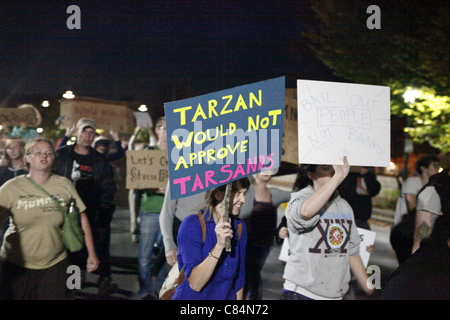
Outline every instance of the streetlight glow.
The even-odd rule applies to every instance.
[[[41,106],[45,108],[50,106],[49,101],[48,100],[44,100],[41,105]]]
[[[144,104],[142,104],[138,109],[139,111],[144,112],[148,111],[148,109],[146,105]]]
[[[63,95],[63,97],[67,99],[71,99],[75,98],[75,96],[72,91],[66,91]]]
[[[407,103],[414,103],[416,99],[417,98],[421,95],[420,94],[419,90],[412,89],[407,89],[403,95],[404,101]]]

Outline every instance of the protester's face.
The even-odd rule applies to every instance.
[[[78,130],[77,133],[77,144],[78,144],[84,147],[89,147],[92,143],[95,138],[95,131],[93,128],[87,127],[82,130]]]
[[[6,150],[6,151],[11,159],[12,160],[16,160],[21,159],[23,155],[24,149],[18,142],[12,142]]]
[[[95,149],[99,152],[105,155],[108,155],[109,151],[109,146],[105,144],[98,144]]]
[[[271,172],[270,171],[266,171],[264,172],[260,172],[256,174],[256,179],[261,180],[259,181],[267,182],[271,180],[272,176]]]
[[[158,137],[158,140],[163,141],[167,140],[166,139],[166,123],[165,121],[161,121],[155,129],[155,132]]]
[[[234,215],[238,215],[240,211],[241,206],[245,203],[246,199],[247,190],[246,188],[242,188],[232,193],[232,198],[230,202],[233,205],[232,210],[232,214]]]
[[[308,174],[310,178],[314,183],[314,185],[319,187],[323,185],[331,179],[335,172],[333,166],[331,165],[318,165],[315,172],[308,172]]]
[[[29,155],[28,154],[26,159],[30,166],[30,170],[36,169],[37,170],[50,171],[53,165],[54,159],[54,151],[52,147],[46,142],[38,142],[32,149]]]
[[[438,173],[440,168],[440,163],[438,162],[431,162],[428,167],[429,168],[425,168],[425,170],[422,166],[422,171],[424,171],[428,172],[428,176],[431,176]]]

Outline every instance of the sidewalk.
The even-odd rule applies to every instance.
[[[111,245],[112,283],[116,283],[120,289],[114,294],[110,296],[107,300],[140,300],[136,293],[139,289],[138,278],[138,266],[137,262],[138,252],[138,243],[131,242],[131,236],[129,231],[130,227],[129,210],[122,208],[117,208],[112,222]],[[76,300],[103,300],[107,298],[98,296],[97,282],[98,276],[94,274],[88,274],[86,278],[86,288],[78,291],[76,295]]]

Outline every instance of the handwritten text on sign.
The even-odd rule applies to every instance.
[[[387,167],[390,162],[390,87],[331,82],[297,80],[299,162],[314,164],[342,164],[342,158],[347,155],[350,165],[374,166]]]
[[[280,164],[281,146],[283,131],[284,109],[284,77],[274,79],[225,90],[197,97],[165,104],[165,110],[167,125],[169,159],[170,190],[172,199],[183,197],[207,190],[265,170],[278,168]]]
[[[126,154],[127,158],[126,168],[127,172],[126,177],[126,189],[136,189],[157,188],[166,187],[168,179],[167,152],[162,150],[127,150]]]

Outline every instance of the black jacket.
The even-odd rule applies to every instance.
[[[92,148],[90,154],[93,158],[93,172],[94,184],[91,193],[91,200],[93,197],[97,201],[90,201],[87,199],[82,199],[85,203],[87,207],[86,212],[92,226],[97,227],[105,227],[109,225],[112,219],[115,210],[114,199],[114,193],[116,192],[116,188],[114,180],[114,172],[112,167],[105,156]],[[56,150],[54,166],[53,172],[66,178],[71,179],[74,157],[74,145],[67,145]]]
[[[380,192],[381,188],[381,183],[377,180],[376,175],[370,171],[363,175],[359,173],[350,172],[346,178],[341,184],[338,189],[341,196],[344,199],[349,203],[352,208],[354,212],[355,219],[367,220],[370,219],[372,212],[372,198],[376,196]],[[356,193],[357,181],[358,177],[362,177],[366,183],[368,195],[361,195]]]

